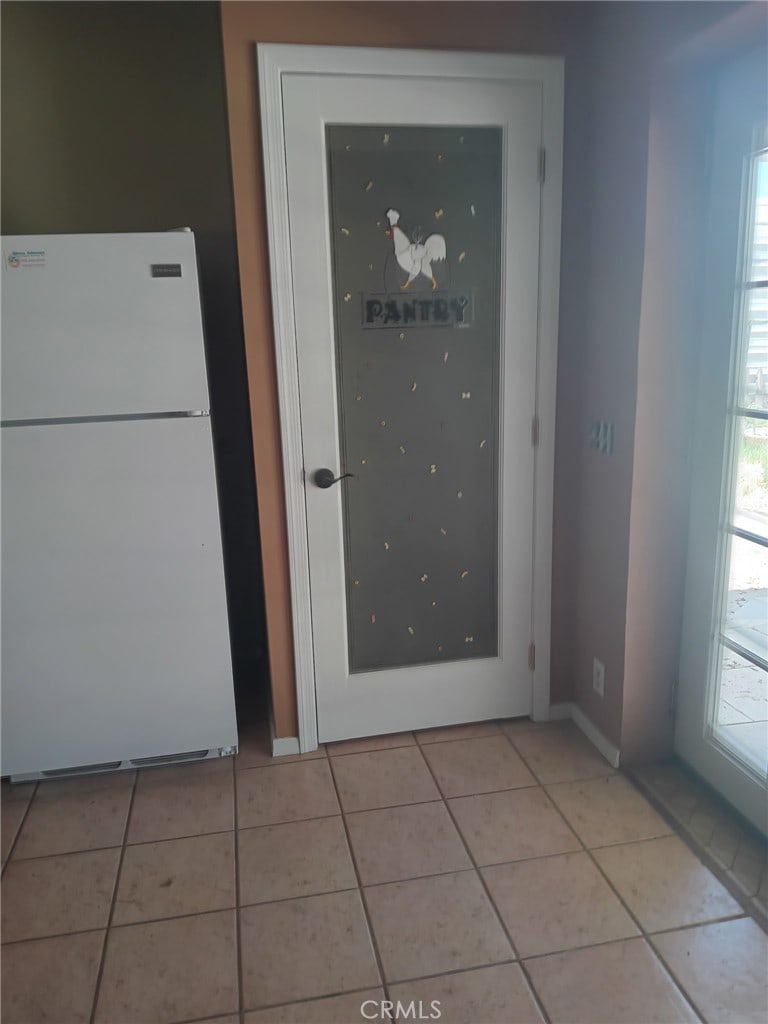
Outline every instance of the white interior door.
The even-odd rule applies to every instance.
[[[390,51],[263,47],[260,52],[275,308],[289,508],[293,508],[292,559],[303,748],[314,745],[310,717],[315,703],[319,741],[537,712],[548,705],[545,656],[534,705],[534,642],[548,647],[549,548],[556,274],[559,202],[554,196],[542,230],[543,188],[559,189],[561,67],[554,61]],[[315,475],[322,468],[343,480],[320,487]],[[552,157],[549,183],[542,180],[542,150]],[[537,415],[548,439],[537,447]]]
[[[702,301],[702,358],[692,494],[687,586],[676,730],[676,751],[764,833],[768,833],[768,512],[768,132],[764,55],[760,52],[725,69],[720,77],[714,127],[706,277]]]

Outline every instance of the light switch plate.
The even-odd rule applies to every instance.
[[[604,454],[613,455],[613,440],[614,426],[611,421],[591,421],[589,435],[591,448]]]

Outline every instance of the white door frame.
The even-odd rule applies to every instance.
[[[266,200],[278,392],[281,422],[300,750],[307,751],[317,747],[315,675],[299,389],[290,240],[286,156],[283,116],[283,76],[302,74],[327,75],[368,75],[419,78],[479,79],[534,84],[541,89],[544,181],[541,188],[537,361],[535,409],[539,426],[534,478],[532,637],[536,650],[531,716],[540,721],[549,718],[553,492],[561,215],[564,64],[562,58],[452,52],[269,44],[257,46]]]
[[[702,343],[698,373],[698,392],[692,465],[688,547],[675,732],[675,751],[764,835],[768,827],[764,776],[744,763],[714,732],[721,667],[718,659],[729,569],[730,528],[733,522],[733,473],[737,472],[735,411],[741,405],[739,351],[742,341],[742,264],[746,247],[745,231],[749,207],[746,166],[751,146],[759,147],[752,135],[754,126],[764,121],[764,57],[761,51],[753,51],[726,66],[718,78],[712,130],[710,193],[706,206],[707,230],[702,291]]]

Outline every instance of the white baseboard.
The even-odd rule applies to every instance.
[[[550,705],[548,720],[555,721],[571,719],[609,763],[613,767],[618,769],[620,761],[620,750],[611,743],[585,714],[578,705],[572,702],[562,702]],[[270,726],[272,753],[273,757],[300,754],[299,737],[276,737],[273,718],[270,714]]]
[[[290,755],[295,755],[300,753],[300,749],[298,737],[284,737],[280,738],[272,737],[272,755],[275,757]]]
[[[572,706],[572,720],[614,768],[618,768],[620,763],[620,749],[611,743],[586,715],[575,702]]]
[[[270,710],[270,728],[272,755],[274,757],[299,754],[301,752],[298,737],[283,737],[279,738],[275,736],[275,732],[274,719]]]
[[[569,718],[573,720],[575,724],[606,759],[612,767],[618,768],[620,763],[620,750],[604,736],[578,705],[572,702],[564,702],[550,706],[550,720],[560,720]]]

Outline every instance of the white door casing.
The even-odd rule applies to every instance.
[[[386,50],[271,45],[258,47],[273,304],[286,492],[301,750],[317,746],[319,716],[322,740],[508,715],[548,716],[552,497],[562,155],[563,68],[561,59]],[[500,534],[500,657],[348,675],[340,487],[325,492],[311,485],[311,474],[322,465],[339,469],[330,234],[324,130],[327,124],[402,125],[493,125],[503,129],[502,242],[501,375],[504,398],[501,428]],[[536,643],[535,669],[528,669],[528,642]],[[507,222],[510,194],[514,194],[515,229]],[[538,444],[533,448],[532,418],[538,422]],[[546,158],[546,176],[540,181],[541,152]],[[525,488],[529,500],[520,504],[520,488]],[[517,484],[518,502],[511,501],[513,484]]]

